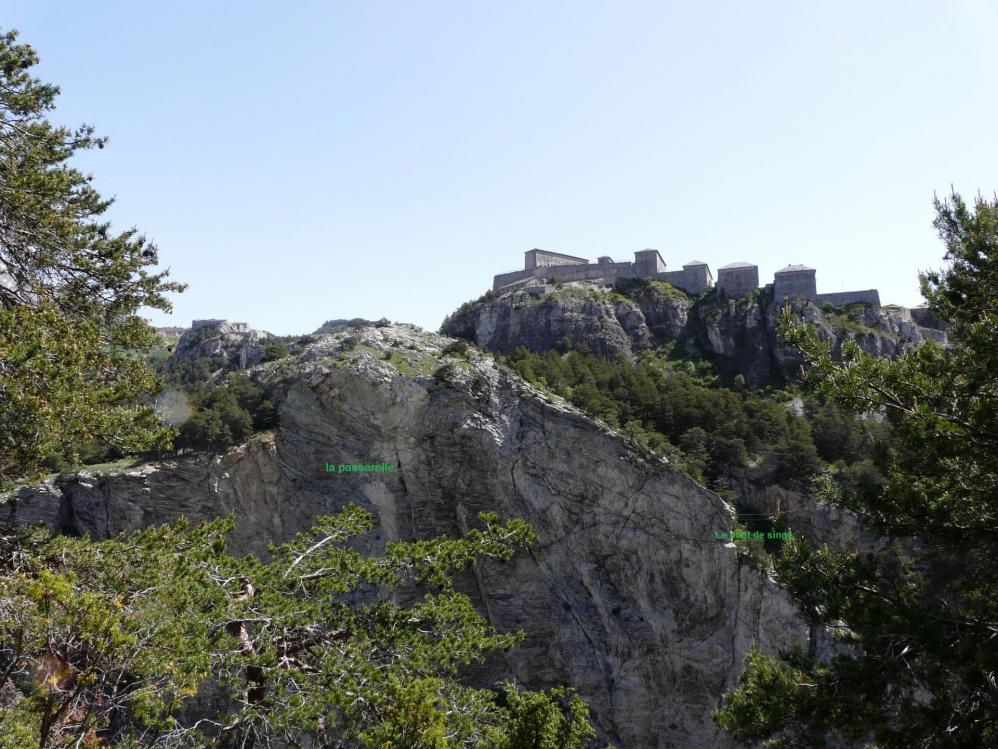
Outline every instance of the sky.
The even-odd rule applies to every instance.
[[[819,293],[878,287],[884,303],[919,305],[917,271],[942,266],[944,249],[932,227],[934,195],[992,196],[998,185],[998,96],[998,5],[991,0],[782,2],[519,2],[184,2],[157,3],[6,0],[3,17],[42,57],[35,75],[62,88],[54,119],[65,124],[91,123],[110,140],[106,148],[76,158],[103,194],[117,198],[109,213],[115,228],[137,227],[160,247],[160,263],[189,288],[173,298],[174,313],[149,312],[155,325],[187,326],[194,318],[227,318],[278,334],[309,333],[327,319],[360,317],[412,322],[434,331],[447,313],[490,288],[493,274],[523,268],[523,251],[535,248],[628,261],[636,249],[658,248],[671,271],[696,258],[715,268],[738,260],[758,263],[762,282],[787,263],[815,266]]]

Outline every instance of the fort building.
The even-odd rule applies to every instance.
[[[717,288],[728,298],[738,298],[755,292],[759,287],[759,277],[758,266],[747,262],[737,261],[718,268]]]
[[[493,291],[510,291],[520,288],[542,285],[547,281],[567,282],[574,281],[591,281],[611,284],[621,279],[654,279],[666,281],[690,294],[698,294],[713,286],[713,277],[707,264],[700,261],[692,261],[684,265],[681,271],[668,271],[666,264],[658,250],[646,249],[634,253],[635,261],[616,262],[609,256],[600,256],[595,264],[586,259],[566,254],[534,249],[525,252],[524,270],[498,274],[494,277]]]
[[[586,264],[589,262],[587,259],[560,253],[545,251],[536,249],[525,252],[525,269],[530,269],[563,265],[571,265]]]
[[[779,304],[788,299],[805,299],[812,302],[817,302],[816,279],[816,269],[801,265],[789,265],[777,271],[774,276],[774,301]]]
[[[582,257],[534,248],[526,252],[523,270],[494,275],[493,291],[503,293],[519,289],[541,293],[549,282],[587,281],[610,284],[622,279],[643,279],[664,281],[691,295],[700,294],[716,286],[708,264],[696,259],[683,264],[682,270],[670,271],[658,249],[645,249],[634,252],[634,261],[616,262],[608,255],[600,256],[595,264]],[[879,292],[875,289],[822,294],[816,292],[816,270],[803,265],[788,265],[775,273],[772,286],[775,303],[781,303],[787,299],[802,299],[819,304],[844,305],[858,302],[880,306]],[[736,299],[753,293],[760,288],[758,265],[740,261],[727,264],[718,269],[716,288],[725,298]],[[196,323],[212,324],[220,321],[196,321]]]
[[[713,276],[707,264],[698,260],[693,260],[684,264],[681,271],[667,271],[656,275],[656,279],[665,281],[691,294],[699,294],[714,286]]]
[[[650,249],[634,252],[634,269],[638,276],[644,278],[657,276],[657,274],[666,272],[666,265],[658,250]]]
[[[232,322],[222,319],[201,319],[192,321],[191,329],[192,331],[204,328],[216,330],[221,333],[246,333],[250,332],[248,324],[244,322]]]

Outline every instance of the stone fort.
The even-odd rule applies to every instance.
[[[243,322],[232,322],[222,319],[196,319],[192,321],[191,331],[195,331],[201,329],[209,329],[217,331],[220,333],[246,333],[251,332],[247,323]]]
[[[758,266],[747,262],[734,262],[717,269],[716,283],[708,264],[694,259],[682,265],[682,270],[669,271],[658,250],[648,249],[634,252],[634,261],[616,262],[608,256],[600,256],[595,264],[584,258],[537,249],[526,251],[524,269],[494,276],[493,291],[503,293],[523,288],[538,294],[547,282],[593,281],[611,284],[620,279],[645,279],[665,281],[691,295],[696,295],[713,288],[726,298],[738,298],[753,293],[760,288]],[[777,304],[787,299],[803,299],[818,304],[842,305],[860,302],[880,307],[879,293],[876,289],[818,294],[816,288],[816,269],[802,265],[789,265],[775,272],[773,283],[765,286],[772,289]]]

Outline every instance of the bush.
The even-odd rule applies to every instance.
[[[470,348],[467,342],[461,339],[457,339],[443,348],[442,350],[442,354],[448,356],[457,356],[464,357],[469,353]]]
[[[452,363],[445,363],[434,371],[433,377],[437,382],[446,383],[452,382],[456,369],[455,365]]]
[[[263,349],[262,362],[266,363],[287,357],[290,353],[288,347],[284,343],[276,342],[269,342],[264,345]]]

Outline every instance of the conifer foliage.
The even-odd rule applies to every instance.
[[[319,518],[315,530],[275,549],[269,562],[226,555],[223,542],[232,520],[191,527],[166,526],[99,543],[26,531],[0,535],[0,749],[67,747],[353,747],[369,749],[583,749],[594,735],[584,703],[568,691],[525,692],[506,682],[485,690],[462,686],[456,678],[460,666],[481,661],[485,652],[512,647],[519,635],[497,633],[477,614],[468,598],[454,589],[453,576],[474,562],[507,560],[535,537],[522,520],[502,524],[489,514],[463,538],[390,543],[382,556],[364,556],[348,543],[372,528],[369,514],[350,507],[335,517]],[[406,589],[403,606],[391,591]]]
[[[885,482],[859,484],[851,490],[830,491],[828,498],[857,512],[867,526],[890,538],[917,539],[926,551],[914,554],[846,554],[793,542],[787,545],[776,569],[808,622],[829,627],[846,649],[828,661],[793,652],[778,660],[752,653],[737,690],[727,695],[716,717],[720,725],[744,740],[766,739],[771,747],[822,747],[828,734],[870,743],[881,749],[908,747],[998,747],[998,605],[992,589],[998,577],[998,543],[994,532],[998,518],[998,202],[978,198],[971,207],[955,192],[948,200],[937,200],[935,225],[946,246],[946,269],[922,275],[922,291],[932,310],[949,323],[950,348],[927,344],[894,360],[875,359],[849,344],[836,361],[812,329],[785,318],[783,334],[803,351],[810,368],[808,383],[824,398],[854,412],[880,413],[893,424],[897,448]]]
[[[156,424],[151,407],[140,402],[155,389],[155,380],[147,366],[126,354],[130,350],[150,348],[156,334],[136,313],[141,306],[170,309],[165,294],[183,287],[166,279],[166,272],[150,273],[157,260],[156,248],[133,229],[115,233],[103,216],[111,204],[92,187],[91,178],[69,164],[76,152],[105,146],[92,127],[64,128],[49,122],[59,88],[31,77],[30,70],[39,60],[30,45],[18,43],[16,31],[0,34],[0,482],[37,468],[54,456],[70,457],[79,444],[96,439],[123,452],[164,444],[170,434]]]

